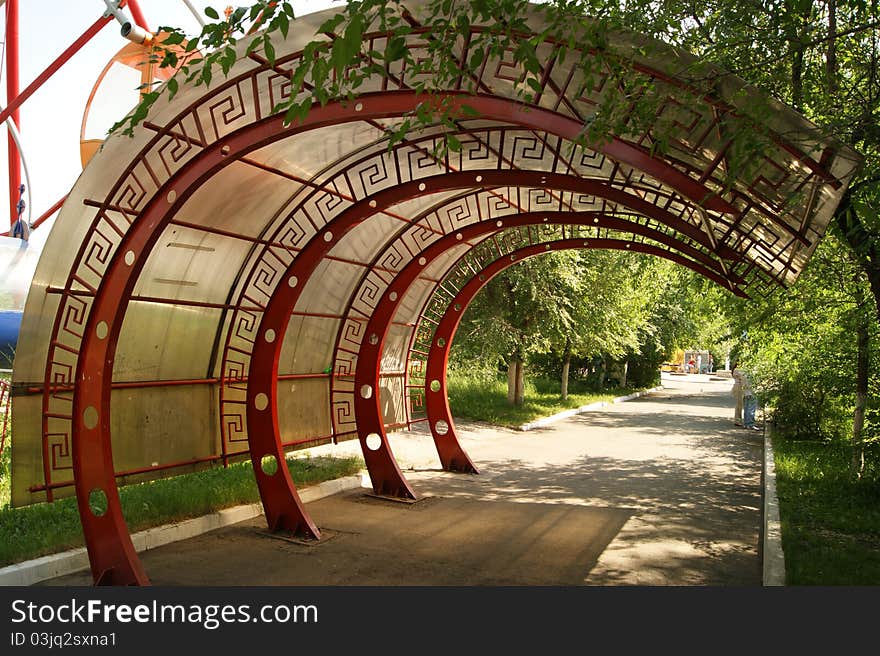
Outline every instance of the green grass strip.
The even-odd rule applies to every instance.
[[[120,487],[120,497],[124,516],[131,532],[199,516],[237,505],[259,502],[259,496],[251,463],[247,461],[219,468],[143,483]],[[0,512],[0,566],[83,546],[82,529],[74,497],[18,508],[4,507]],[[288,459],[288,466],[295,484],[301,488],[324,481],[355,474],[365,465],[360,457],[320,457]]]
[[[775,439],[774,445],[777,486],[782,524],[782,539],[786,562],[787,585],[880,585],[880,473],[878,453],[866,459],[868,467],[858,479],[850,471],[851,447],[843,443]]]
[[[526,382],[525,399],[523,406],[515,406],[507,403],[507,383],[502,380],[488,380],[472,377],[450,376],[448,383],[449,401],[453,416],[472,420],[483,421],[504,427],[517,428],[526,423],[564,411],[601,401],[610,402],[613,398],[633,393],[633,389],[618,389],[608,390],[598,393],[580,390],[570,393],[566,400],[562,400],[558,382],[546,381]]]

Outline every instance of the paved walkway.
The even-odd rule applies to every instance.
[[[430,437],[416,432],[393,435],[392,447],[421,501],[411,505],[374,498],[359,490],[312,502],[309,509],[327,539],[310,546],[266,535],[261,518],[141,554],[148,573],[155,584],[176,585],[761,585],[761,569],[758,555],[762,435],[732,426],[731,382],[702,375],[664,376],[664,390],[525,433],[466,423],[459,424],[463,445],[482,472],[479,476],[442,473]],[[57,585],[88,584],[89,576],[80,573],[46,582]],[[311,453],[359,451],[356,442],[314,449]]]

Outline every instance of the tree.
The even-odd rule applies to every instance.
[[[570,253],[548,253],[514,265],[491,280],[474,299],[463,318],[458,340],[470,343],[470,350],[479,352],[482,360],[506,363],[508,373],[508,401],[520,406],[524,399],[524,367],[529,354],[549,350],[553,343],[558,343],[573,323],[571,290],[563,281],[570,280],[569,269]]]

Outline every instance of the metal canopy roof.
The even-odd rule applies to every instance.
[[[257,54],[241,59],[221,85],[182,89],[171,103],[159,102],[132,138],[115,134],[93,159],[73,189],[46,245],[27,302],[15,364],[13,502],[19,505],[71,493],[74,478],[95,574],[112,582],[145,582],[118,509],[115,484],[229,461],[251,452],[270,526],[317,532],[299,513],[291,482],[260,472],[260,463],[288,448],[350,437],[360,438],[377,493],[412,495],[387,446],[384,429],[429,420],[446,468],[475,470],[455,442],[445,397],[445,356],[432,364],[433,349],[446,353],[469,289],[517,258],[572,245],[633,250],[667,257],[744,296],[793,282],[811,255],[860,160],[856,153],[826,138],[790,109],[778,105],[766,124],[772,136],[753,174],[725,188],[725,118],[756,92],[730,76],[719,82],[717,96],[682,104],[688,81],[673,74],[688,62],[681,54],[635,63],[631,72],[668,93],[657,121],[677,126],[667,155],[651,155],[653,133],[613,135],[590,150],[572,146],[587,119],[612,89],[600,78],[582,95],[578,70],[556,60],[553,42],[538,46],[544,90],[531,108],[516,97],[513,85],[520,73],[506,60],[486,60],[473,97],[452,89],[437,93],[478,113],[455,124],[462,149],[438,159],[432,154],[444,127],[421,131],[389,149],[387,128],[423,100],[399,66],[369,80],[357,101],[316,107],[302,123],[286,127],[271,111],[290,90],[289,76],[307,42],[332,11],[297,19],[271,67]],[[423,49],[430,30],[417,26],[407,38],[410,49]],[[96,492],[110,501],[106,514],[90,513],[87,499]],[[384,34],[367,33],[370,50],[383,51]],[[419,3],[409,8],[418,26]]]

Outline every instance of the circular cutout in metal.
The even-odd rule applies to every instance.
[[[441,386],[440,381],[435,379],[430,382],[430,384],[429,389],[433,392],[439,392],[441,388]]]
[[[441,436],[445,436],[449,431],[449,424],[444,420],[438,420],[434,425],[434,429],[437,434]]]
[[[83,424],[87,430],[91,430],[97,427],[100,418],[97,409],[93,406],[88,406],[83,413]]]
[[[108,334],[109,330],[108,324],[104,321],[100,321],[97,325],[95,331],[97,337],[102,340],[106,338]]]
[[[256,409],[261,411],[265,410],[268,406],[268,396],[264,393],[258,393],[254,400],[254,405]]]
[[[374,432],[367,435],[365,439],[366,445],[368,449],[372,451],[376,451],[380,448],[382,444],[382,440],[379,434]]]
[[[264,337],[267,343],[272,343],[276,340],[276,332],[272,328],[265,330]]]
[[[360,393],[361,397],[365,399],[370,399],[373,394],[373,387],[367,384],[361,385]]]
[[[269,454],[261,458],[260,466],[263,473],[269,476],[272,476],[276,474],[278,470],[278,461],[275,455]]]
[[[109,505],[106,493],[101,488],[94,488],[89,492],[88,499],[88,504],[89,510],[94,517],[102,517],[107,512]]]

